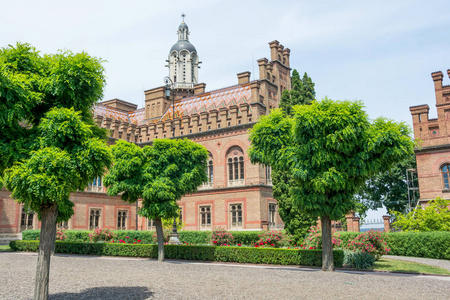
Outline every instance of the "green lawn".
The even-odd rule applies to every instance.
[[[372,269],[378,271],[402,272],[413,273],[438,274],[441,275],[450,275],[450,271],[445,269],[433,266],[412,262],[391,259],[381,258],[380,260],[375,262],[375,264]]]
[[[0,252],[5,252],[12,251],[10,247],[8,246],[10,245],[0,245]]]

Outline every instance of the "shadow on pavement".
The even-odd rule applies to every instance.
[[[52,300],[61,299],[77,300],[88,299],[116,300],[121,299],[134,299],[139,300],[144,299],[148,299],[153,296],[153,292],[152,292],[146,287],[96,287],[90,288],[78,293],[62,293],[50,294],[48,299],[54,299]]]

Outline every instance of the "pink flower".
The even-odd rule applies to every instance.
[[[269,245],[274,246],[273,242],[272,244]]]
[[[129,237],[130,236],[126,236],[127,240]]]

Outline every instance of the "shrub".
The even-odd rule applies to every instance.
[[[391,249],[387,247],[387,243],[385,240],[385,234],[380,231],[371,230],[357,236],[356,238],[351,241],[346,245],[346,249],[355,252],[369,253],[373,255],[378,260],[383,254],[388,254]]]
[[[211,244],[215,246],[225,246],[234,244],[234,241],[233,236],[231,233],[224,229],[219,227],[213,230],[211,238]]]
[[[375,256],[371,253],[357,251],[359,252],[347,252],[346,251],[344,260],[346,265],[352,268],[361,269],[366,269],[371,268],[374,264],[376,260]]]
[[[154,234],[156,238],[156,235],[154,231],[144,231],[124,230],[118,230],[112,232],[116,235],[114,240],[116,241],[121,240],[127,240],[127,236],[130,241],[139,240],[141,240],[142,245],[143,244],[149,244],[156,243],[154,239],[153,240],[153,236]]]
[[[203,260],[208,261],[236,262],[243,263],[253,263],[312,266],[322,266],[322,252],[319,250],[302,250],[263,248],[245,247],[221,247],[207,246],[165,245],[165,257],[169,259]],[[57,241],[55,247],[55,253],[116,256],[157,258],[157,245],[146,244],[138,245],[119,243],[85,243],[65,242]],[[39,241],[12,241],[9,246],[15,251],[20,251],[37,252],[39,247]],[[335,267],[342,267],[344,256],[343,251],[334,249],[333,253]]]
[[[40,230],[24,230],[26,231],[22,231],[22,240],[39,240],[40,234]]]
[[[450,232],[442,232],[399,232],[387,234],[387,246],[391,249],[390,254],[395,255],[420,257],[450,260]]]
[[[172,233],[172,228],[163,227],[163,235],[164,243],[165,243],[169,242],[171,233]],[[154,240],[156,244],[157,242],[157,235],[156,230],[153,234],[153,242]]]
[[[278,231],[272,230],[274,231],[266,231],[262,233],[259,235],[259,239],[257,242],[257,246],[259,247],[263,246],[264,247],[273,247],[278,248],[286,246],[290,245],[289,244],[289,240],[286,234],[282,231]]]
[[[66,230],[62,229],[57,229],[56,234],[56,240],[63,241],[65,241],[67,239]]]
[[[108,229],[101,228],[97,228],[99,229],[95,229],[92,233],[89,234],[90,242],[94,243],[99,242],[108,242],[113,239],[115,235]]]
[[[322,249],[322,234],[320,229],[319,226],[313,226],[308,230],[309,234],[305,239],[304,243],[306,246],[306,248],[313,249]],[[338,247],[342,244],[342,240],[340,238],[340,233],[335,231],[336,230],[332,229],[332,244],[333,248]]]

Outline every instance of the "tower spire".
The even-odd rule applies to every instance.
[[[182,20],[183,24],[184,23],[184,19],[186,15],[184,12],[181,14]]]

